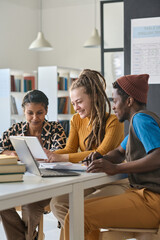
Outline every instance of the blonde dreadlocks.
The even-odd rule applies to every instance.
[[[105,134],[105,130],[106,122],[110,115],[111,111],[111,106],[108,98],[105,91],[106,87],[106,83],[104,78],[99,72],[92,70],[88,69],[84,69],[80,74],[78,78],[74,81],[73,82],[70,88],[70,92],[72,90],[80,87],[84,87],[85,91],[85,93],[91,97],[92,105],[91,114],[90,118],[89,125],[92,124],[92,130],[85,140],[84,141],[85,147],[86,145],[86,150],[91,150],[94,148],[98,147],[103,140]],[[108,105],[108,113],[106,116],[106,101]]]

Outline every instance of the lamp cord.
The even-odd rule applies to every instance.
[[[95,1],[95,29],[96,27],[96,0]]]
[[[40,30],[42,33],[42,0],[40,0]]]

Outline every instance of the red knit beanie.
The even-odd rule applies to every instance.
[[[148,83],[149,75],[147,74],[142,74],[140,75],[127,75],[120,77],[117,81],[119,85],[128,95],[132,97],[136,100],[143,103],[147,103],[147,98],[148,88]]]

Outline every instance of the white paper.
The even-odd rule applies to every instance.
[[[87,166],[84,165],[84,164],[67,162],[56,162],[52,163],[40,163],[40,166],[38,167],[42,168],[53,169],[57,170],[55,169],[67,170],[82,171],[86,171],[87,167]]]
[[[149,82],[149,83],[156,84],[160,83],[160,17],[155,17],[151,18],[131,19],[131,74],[142,74],[146,73],[150,75]]]

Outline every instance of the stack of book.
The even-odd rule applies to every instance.
[[[9,156],[4,154],[0,154],[0,183],[5,182],[19,182],[23,181],[23,177],[24,173],[26,170],[25,164],[21,163],[18,161],[18,157],[14,156]]]

